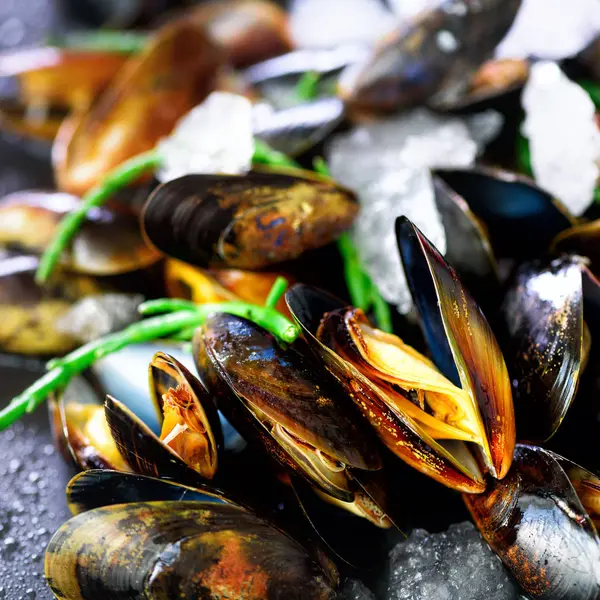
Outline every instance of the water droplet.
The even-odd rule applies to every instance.
[[[48,532],[46,528],[42,527],[38,529],[37,529],[35,533],[38,536],[46,535]]]
[[[25,34],[25,29],[21,20],[15,17],[10,17],[3,22],[0,26],[0,39],[3,45],[9,47],[19,44],[22,40]]]
[[[9,463],[9,473],[14,473],[18,471],[22,468],[22,462],[18,459],[12,459]]]
[[[8,536],[4,540],[4,544],[7,549],[11,549],[15,547],[17,543],[16,539],[13,537]]]
[[[35,589],[34,591],[33,588],[28,588],[25,592],[26,597],[32,600],[35,599],[36,595]]]
[[[29,481],[33,483],[37,482],[40,478],[40,474],[39,473],[34,471],[34,472],[29,473],[28,478]]]
[[[48,444],[43,447],[43,451],[44,455],[49,456],[53,455],[54,453],[54,448],[52,445]]]

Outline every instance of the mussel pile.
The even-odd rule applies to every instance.
[[[110,49],[94,31],[80,34],[80,42],[0,53],[0,78],[16,83],[0,100],[0,130],[7,139],[52,160],[57,189],[16,190],[0,199],[0,352],[51,358],[46,376],[13,402],[28,411],[46,399],[53,436],[66,461],[78,471],[65,490],[72,517],[54,534],[45,554],[45,578],[55,597],[63,600],[138,599],[334,599],[345,578],[358,578],[383,595],[389,549],[413,527],[440,528],[469,517],[527,598],[545,600],[600,600],[600,479],[598,383],[600,324],[600,222],[595,204],[579,215],[536,182],[518,158],[521,92],[531,67],[525,58],[492,59],[519,9],[521,0],[443,0],[408,22],[394,22],[377,42],[305,47],[294,38],[291,15],[271,0],[227,0],[184,7],[140,1],[130,16],[115,11],[115,24],[147,26],[134,45]],[[421,168],[446,242],[434,245],[426,230],[429,217],[388,216],[394,259],[401,263],[413,308],[404,315],[379,295],[373,273],[361,267],[361,240],[354,227],[360,214],[378,208],[332,177],[323,166],[333,136],[410,112],[415,109],[458,120],[490,109],[502,115],[500,133],[470,167],[448,162],[424,167],[417,132],[412,133],[412,159],[388,154],[389,169]],[[126,371],[127,392],[103,375],[101,359],[148,341],[156,323],[165,323],[140,371]],[[54,272],[45,282],[35,275],[55,239],[69,235]],[[116,315],[110,298],[135,294],[147,300],[139,314]],[[596,78],[589,51],[563,66],[572,77]],[[98,393],[84,398],[70,392],[68,380],[84,371]],[[185,174],[167,178],[164,161],[177,143]],[[366,170],[363,179],[382,196],[387,185]],[[127,182],[120,166],[138,169]],[[106,328],[97,310],[109,306]],[[405,180],[391,183],[399,197]],[[276,294],[283,276],[289,287]]]

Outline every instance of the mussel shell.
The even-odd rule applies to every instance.
[[[502,479],[509,469],[516,438],[513,406],[510,381],[504,359],[494,335],[483,314],[454,271],[421,232],[405,216],[396,220],[396,232],[403,265],[409,286],[420,315],[422,329],[436,365],[451,381],[467,390],[479,409],[485,430],[489,449],[484,449],[485,460],[493,475]]]
[[[446,233],[447,248],[444,256],[447,262],[455,268],[468,289],[477,296],[491,295],[499,291],[499,282],[498,269],[488,235],[485,227],[472,211],[464,199],[445,183],[440,177],[434,176],[433,181],[435,202],[441,217]]]
[[[218,600],[227,597],[251,600],[258,598],[289,599],[299,598],[333,599],[335,580],[330,579],[296,542],[264,521],[237,507],[225,504],[204,504],[196,502],[148,502],[103,507],[77,515],[60,528],[51,540],[46,553],[45,572],[49,586],[57,597],[65,600],[100,599],[122,600],[136,598],[155,599],[173,598],[190,599],[202,598]]]
[[[85,221],[70,245],[62,254],[62,265],[69,270],[94,275],[115,275],[147,267],[159,260],[161,256],[145,244],[135,217],[126,213],[116,213],[104,208],[96,208],[89,212]],[[61,219],[68,212],[76,208],[81,203],[78,198],[65,193],[30,190],[10,194],[0,199],[0,244],[17,248],[22,251],[41,254],[54,237]]]
[[[376,443],[355,408],[327,372],[312,357],[309,350],[300,342],[285,348],[274,336],[252,322],[237,316],[221,313],[210,316],[204,326],[196,333],[194,353],[200,374],[204,372],[208,361],[221,380],[229,389],[229,393],[218,396],[219,408],[238,429],[249,429],[248,422],[258,431],[253,437],[267,446],[267,450],[285,466],[308,478],[306,472],[284,449],[274,442],[269,431],[258,419],[253,411],[259,409],[274,423],[278,423],[297,438],[306,442],[346,466],[369,470],[379,468],[381,463]],[[324,489],[328,494],[334,490]],[[237,424],[242,420],[242,428]]]
[[[53,156],[58,185],[61,189],[77,194],[82,194],[96,184],[100,177],[132,156],[152,149],[159,139],[169,134],[178,120],[192,108],[199,103],[214,89],[219,71],[223,63],[223,55],[208,38],[201,27],[192,21],[180,20],[165,26],[142,52],[129,60],[111,85],[88,112],[65,122],[55,142]]]
[[[434,8],[423,13],[412,26],[401,25],[381,42],[358,72],[342,81],[342,98],[360,108],[381,111],[392,111],[424,102],[441,89],[463,89],[468,86],[471,72],[490,55],[509,29],[522,0],[511,0],[507,2],[488,0],[484,3],[465,3],[461,0],[446,0]]]
[[[600,220],[596,220],[591,222],[576,225],[559,233],[552,243],[552,251],[556,253],[566,253],[575,254],[586,257],[589,261],[589,268],[596,275],[600,274]]]
[[[513,465],[503,481],[491,481],[487,491],[479,495],[463,495],[465,502],[482,535],[501,559],[524,590],[533,598],[544,600],[597,600],[600,593],[600,539],[565,472],[554,455],[538,447],[517,445]]]
[[[201,4],[185,16],[202,24],[214,40],[225,49],[230,63],[236,68],[243,68],[291,50],[292,45],[287,28],[287,19],[285,11],[271,0],[242,0],[214,1]]]
[[[353,193],[324,179],[302,171],[277,172],[271,171],[254,171],[244,176],[222,175],[188,175],[159,186],[148,199],[141,218],[142,226],[148,240],[165,254],[202,267],[232,267],[244,269],[258,269],[281,261],[295,259],[305,251],[323,246],[337,238],[341,232],[349,228],[358,211],[358,203]]]
[[[130,410],[123,404],[114,398],[107,396],[105,403],[106,418],[112,434],[120,453],[130,465],[134,472],[145,475],[170,479],[185,484],[194,486],[203,480],[199,473],[187,465],[185,461],[168,446],[161,441],[159,437]]]
[[[322,75],[338,72],[366,57],[368,49],[361,45],[352,45],[348,44],[328,49],[298,49],[283,55],[254,65],[246,70],[245,77],[252,85],[259,85],[267,82],[290,77],[299,77],[308,72],[313,72]]]
[[[90,469],[125,469],[129,468],[118,453],[110,457],[105,448],[99,448],[86,434],[85,428],[87,415],[69,410],[74,406],[83,409],[93,406],[102,412],[102,401],[90,384],[81,377],[74,377],[63,392],[52,394],[48,400],[48,404],[55,442],[57,446],[62,452],[65,459],[73,461],[77,468],[85,470]]]
[[[260,119],[254,130],[255,136],[264,141],[272,148],[292,157],[297,156],[309,150],[321,142],[342,122],[344,115],[344,106],[340,99],[334,98],[323,98],[276,111]]]
[[[0,77],[17,77],[20,88],[20,94],[25,102],[32,102],[69,109],[85,109],[114,77],[126,61],[127,57],[119,52],[80,51],[75,49],[49,47],[38,47],[0,53]]]
[[[565,256],[551,261],[537,261],[524,264],[519,269],[504,301],[503,314],[513,346],[513,369],[515,405],[519,438],[534,441],[544,441],[551,437],[559,427],[575,396],[583,368],[583,343],[584,337],[582,267],[581,258]]]
[[[435,110],[446,110],[461,113],[472,113],[494,108],[503,111],[510,107],[518,105],[521,91],[529,75],[529,62],[524,59],[491,59],[482,64],[472,76],[467,89],[464,84],[441,90],[429,103]]]
[[[460,169],[436,169],[435,174],[464,199],[472,213],[485,224],[495,255],[520,260],[537,257],[547,250],[554,237],[575,223],[575,219],[561,203],[526,177],[497,169],[478,167],[470,170]]]
[[[459,445],[443,447],[410,418],[387,404],[381,393],[352,363],[344,359],[336,352],[339,348],[337,338],[343,343],[351,343],[343,322],[337,322],[336,318],[346,305],[329,294],[302,284],[296,284],[285,295],[291,313],[302,328],[310,346],[318,358],[343,387],[373,428],[380,439],[393,453],[408,464],[446,486],[468,493],[478,493],[486,488],[472,457],[465,451],[457,455],[465,462],[465,465],[449,450],[459,451]],[[327,326],[336,331],[327,333],[327,343],[332,343],[330,347],[317,338],[317,332],[327,312]]]
[[[142,475],[104,469],[92,469],[78,474],[71,479],[67,486],[66,493],[70,511],[74,515],[101,507],[119,504],[126,504],[138,502],[161,501],[212,502],[219,503],[227,501],[223,492],[215,488],[202,485],[195,487],[190,487],[174,482]]]
[[[76,301],[86,296],[102,293],[106,288],[90,277],[59,273],[44,290],[36,285],[34,277],[39,262],[39,258],[29,255],[11,255],[0,259],[0,311],[3,317],[0,327],[0,347],[5,351],[23,354],[54,355],[67,352],[76,346],[77,341],[68,334],[57,330],[56,321],[65,314]]]

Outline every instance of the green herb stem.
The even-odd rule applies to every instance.
[[[107,174],[100,183],[86,194],[79,205],[62,219],[50,244],[43,254],[36,275],[36,282],[40,284],[47,281],[59,260],[61,255],[85,219],[90,209],[101,206],[117,191],[136,180],[147,171],[155,169],[161,163],[161,158],[157,151],[153,150],[138,155],[126,161]]]
[[[139,307],[140,312],[145,315],[160,312],[173,312],[177,315],[181,312],[192,312],[198,315],[202,323],[211,314],[220,312],[234,315],[249,319],[270,332],[283,341],[289,343],[293,342],[300,334],[299,328],[272,307],[256,305],[244,302],[211,303],[196,305],[190,303],[183,305],[181,300],[159,299],[146,302]]]
[[[13,399],[7,407],[0,411],[0,430],[4,429],[26,413],[32,411],[44,401],[50,393],[66,385],[73,376],[83,371],[100,358],[134,343],[144,342],[167,336],[187,328],[198,326],[203,320],[202,315],[188,311],[181,312],[157,317],[134,323],[122,331],[110,335],[80,347],[56,362],[54,367],[18,396]]]
[[[255,138],[254,143],[254,152],[252,160],[253,162],[275,166],[281,166],[291,168],[300,168],[300,165],[283,153],[272,148],[265,142]]]
[[[287,288],[288,284],[287,280],[283,276],[278,276],[275,281],[269,293],[265,302],[265,307],[275,309],[278,302],[285,292]]]
[[[318,86],[322,75],[314,71],[309,71],[304,73],[298,82],[295,89],[295,94],[297,99],[302,102],[306,102],[315,99],[318,94]]]
[[[49,44],[57,47],[70,48],[87,51],[133,54],[142,51],[148,44],[150,35],[144,33],[128,31],[106,30],[101,30],[97,31],[75,32],[61,37],[49,38]]]

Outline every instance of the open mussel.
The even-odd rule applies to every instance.
[[[515,428],[510,385],[505,363],[495,338],[480,309],[462,286],[455,273],[414,225],[406,219],[399,219],[397,226],[398,242],[411,291],[420,314],[426,340],[434,359],[434,363],[398,338],[375,329],[363,313],[322,292],[303,286],[295,286],[285,295],[290,311],[302,327],[310,345],[329,370],[344,387],[387,447],[402,460],[445,485],[467,492],[480,492],[485,488],[484,473],[487,469],[496,478],[503,478],[509,469],[515,442]]]
[[[2,321],[0,325],[0,348],[5,351],[22,354],[53,355],[66,353],[77,345],[77,341],[68,333],[62,331],[59,326],[59,321],[69,310],[75,302],[85,297],[102,293],[108,288],[89,276],[60,272],[46,288],[42,289],[35,283],[34,276],[40,260],[34,255],[14,254],[3,255],[0,252],[0,310],[2,314]]]
[[[70,112],[81,112],[89,109],[98,94],[104,90],[126,61],[126,56],[121,53],[82,51],[72,49],[49,47],[20,50],[0,54],[0,78],[16,78],[16,88],[13,94],[0,98],[0,126],[16,133],[50,141],[54,139],[62,121]]]
[[[72,393],[59,399],[57,405],[66,444],[80,469],[105,468],[134,471],[138,473],[175,479],[179,481],[195,483],[214,478],[218,465],[218,457],[222,444],[222,434],[218,416],[211,399],[200,382],[178,361],[170,355],[160,352],[155,354],[149,366],[149,381],[152,401],[160,429],[158,436],[125,404],[109,396],[104,403],[83,403]]]
[[[244,269],[257,269],[276,263],[297,258],[305,251],[323,246],[334,240],[350,226],[358,211],[358,202],[352,192],[321,177],[299,170],[265,170],[251,172],[244,176],[224,175],[188,175],[161,185],[149,197],[141,218],[142,226],[147,239],[158,249],[168,255],[192,264],[204,267],[232,267]]]
[[[513,464],[507,476],[501,481],[492,481],[484,494],[463,496],[474,520],[485,539],[499,556],[526,593],[532,598],[546,600],[598,600],[600,596],[600,539],[591,516],[597,517],[599,479],[591,473],[553,453],[535,446],[517,445]]]
[[[416,22],[407,28],[404,24],[383,40],[364,63],[345,74],[341,82],[341,96],[356,108],[369,111],[394,111],[431,100],[436,104],[442,96],[450,94],[454,96],[467,88],[473,71],[490,56],[509,28],[521,4],[520,0],[505,2],[489,0],[484,3],[466,3],[461,0],[446,0],[417,18]]]
[[[160,435],[156,434],[128,408],[116,399],[107,396],[105,404],[106,419],[119,451],[135,471],[142,474],[172,478],[179,481],[195,483],[199,479],[212,479],[217,473],[219,452],[222,446],[222,434],[217,412],[208,393],[201,382],[173,357],[163,353],[156,353],[149,366],[149,376],[151,396],[159,417]]]
[[[147,267],[159,260],[160,255],[148,247],[141,236],[136,218],[123,212],[117,213],[98,207],[89,213],[86,220],[71,244],[62,255],[62,264],[67,270],[94,275],[115,275]],[[0,245],[20,251],[41,254],[55,235],[61,219],[66,213],[76,208],[81,200],[66,193],[30,190],[10,194],[0,199]]]
[[[229,504],[171,501],[113,505],[88,511],[74,517],[61,527],[51,540],[46,553],[45,572],[48,583],[56,596],[68,600],[118,598],[144,598],[219,599],[227,597],[245,600],[264,598],[287,600],[304,598],[329,599],[334,597],[335,567],[326,573],[299,544],[278,529],[246,510]],[[89,543],[101,539],[103,543]]]
[[[107,172],[132,156],[152,149],[160,138],[169,134],[179,119],[200,102],[215,88],[220,70],[224,63],[222,53],[209,39],[201,26],[192,21],[178,20],[161,29],[143,51],[129,60],[112,83],[90,110],[65,122],[54,144],[53,157],[59,188],[79,195],[90,189]]]
[[[470,387],[461,388],[444,376],[428,359],[406,344],[399,337],[376,330],[362,312],[321,291],[297,284],[285,295],[290,311],[302,327],[310,345],[329,370],[344,387],[384,444],[396,455],[410,465],[447,486],[466,492],[480,492],[485,488],[482,471],[464,443],[477,444],[488,457],[490,463],[496,461],[496,473],[503,477],[504,461],[510,463],[512,411],[501,405],[499,411],[507,410],[504,441],[495,434],[498,446],[506,445],[504,452],[492,457],[485,427],[491,419],[486,410],[481,411],[470,395]],[[472,318],[472,327],[482,326]],[[503,403],[501,397],[493,401]],[[503,386],[496,386],[502,393]]]
[[[126,472],[131,469],[118,450],[107,423],[102,402],[88,382],[82,378],[74,378],[62,393],[55,394],[49,398],[48,405],[55,443],[67,460],[72,460],[79,469],[114,469]]]
[[[384,511],[361,486],[361,472],[377,471],[382,465],[375,439],[343,391],[300,342],[288,347],[277,341],[270,333],[248,320],[228,314],[214,314],[194,336],[194,355],[198,369],[216,396],[218,407],[245,438],[261,446],[285,469],[308,482],[318,490],[323,497],[383,527],[388,527],[390,523]]]

